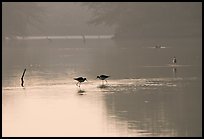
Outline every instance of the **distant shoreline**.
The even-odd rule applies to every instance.
[[[51,39],[85,39],[83,38],[88,39],[110,39],[114,38],[114,35],[69,35],[65,36],[21,36],[9,37],[5,37],[5,40],[9,40],[7,41],[12,40],[38,40],[49,39],[53,40]]]

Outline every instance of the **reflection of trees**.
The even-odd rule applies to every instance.
[[[38,3],[30,2],[4,2],[2,5],[2,22],[3,36],[9,36],[24,35],[28,32],[27,31],[26,29],[28,25],[31,25],[36,26],[40,21],[40,17],[42,14],[42,9],[36,4]]]
[[[101,24],[112,25],[116,26],[116,35],[120,37],[136,38],[137,37],[152,37],[173,36],[182,34],[183,35],[187,35],[193,33],[197,33],[195,32],[200,30],[196,30],[192,31],[189,27],[196,27],[195,22],[201,23],[201,5],[194,3],[188,4],[190,3],[149,3],[135,2],[137,3],[129,2],[108,2],[110,3],[104,2],[91,2],[89,3],[85,3],[83,4],[93,11],[93,16],[89,23],[97,25],[97,24]]]
[[[154,136],[201,136],[202,123],[201,125],[202,118],[201,109],[201,104],[202,100],[198,99],[200,95],[198,89],[196,94],[192,94],[196,90],[194,87],[190,89],[192,86],[185,90],[179,90],[181,91],[172,90],[172,92],[166,93],[166,91],[160,93],[151,89],[151,93],[146,92],[142,92],[135,94],[137,92],[133,92],[129,89],[127,94],[123,91],[107,95],[106,98],[108,114],[109,113],[117,116],[117,118],[128,123],[128,128],[132,130],[144,130],[144,132],[150,133]],[[123,111],[127,111],[126,113],[122,113]],[[180,91],[184,92],[186,93],[181,93]]]

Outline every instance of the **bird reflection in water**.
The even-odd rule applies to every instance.
[[[174,67],[173,70],[173,77],[176,78],[177,76],[177,68]]]
[[[103,89],[110,87],[107,85],[102,84],[102,85],[97,86],[98,88]]]
[[[80,95],[82,95],[87,94],[85,92],[87,91],[83,90],[80,89],[80,91],[79,89],[77,93]]]

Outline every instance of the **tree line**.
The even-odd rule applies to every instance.
[[[2,5],[2,36],[5,37],[5,36],[10,37],[19,35],[20,36],[25,35],[28,33],[27,30],[28,25],[39,27],[38,25],[41,21],[41,17],[43,14],[43,10],[37,3],[33,2],[3,2]]]
[[[91,24],[97,25],[100,24],[105,24],[108,26],[115,26],[115,33],[116,37],[120,38],[129,38],[152,37],[169,37],[188,36],[198,34],[200,33],[199,28],[201,26],[202,18],[202,7],[201,3],[176,2],[86,2],[81,5],[86,6],[93,11],[93,15],[89,22]]]

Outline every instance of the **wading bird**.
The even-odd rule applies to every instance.
[[[102,84],[103,84],[103,80],[105,80],[107,84],[107,80],[106,79],[111,76],[105,75],[101,75],[96,77],[99,78],[101,81],[102,79]]]
[[[173,62],[172,60],[173,64],[174,64],[178,63],[177,62],[175,55],[173,58]]]
[[[87,82],[87,79],[82,77],[77,77],[79,78],[75,78],[73,79],[78,81],[76,85],[76,86],[80,87],[80,84],[86,80]]]

